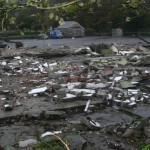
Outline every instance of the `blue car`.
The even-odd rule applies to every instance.
[[[53,30],[49,32],[48,37],[51,38],[55,39],[62,38],[63,38],[63,35],[60,30]]]

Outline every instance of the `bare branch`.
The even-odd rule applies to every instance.
[[[74,0],[70,2],[60,3],[62,4],[57,4],[52,6],[46,7],[40,7],[35,5],[29,4],[28,6],[32,7],[36,7],[38,9],[46,9],[50,10],[59,8],[66,7],[70,5],[74,4],[80,1],[81,0]]]
[[[53,135],[53,136],[60,140],[64,145],[66,148],[66,150],[70,150],[70,149],[66,143],[58,136],[54,134]]]

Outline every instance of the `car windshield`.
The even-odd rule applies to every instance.
[[[58,34],[60,34],[62,33],[58,30],[56,30],[54,31]]]

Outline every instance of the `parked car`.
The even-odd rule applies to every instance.
[[[51,38],[55,39],[62,38],[63,38],[63,35],[61,31],[59,30],[53,30],[49,32],[48,37]]]
[[[1,40],[0,41],[0,48],[6,48],[7,44],[5,41]]]
[[[48,39],[48,36],[44,33],[42,33],[38,35],[38,39]]]

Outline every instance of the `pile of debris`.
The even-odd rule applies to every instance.
[[[144,136],[149,137],[150,126],[149,123],[149,114],[139,114],[135,112],[136,108],[143,106],[149,108],[150,100],[149,88],[150,74],[150,67],[149,69],[150,61],[150,53],[148,48],[140,46],[141,47],[130,48],[114,44],[110,45],[87,46],[79,49],[72,53],[68,52],[64,54],[71,55],[86,54],[82,64],[76,63],[69,61],[59,61],[47,59],[46,55],[51,55],[51,53],[46,53],[43,55],[28,55],[18,55],[11,57],[3,57],[0,62],[1,72],[0,71],[1,81],[0,91],[1,107],[1,113],[0,118],[4,120],[7,118],[11,119],[15,117],[37,119],[41,120],[48,119],[64,119],[69,118],[68,115],[80,113],[84,113],[88,116],[80,118],[80,124],[83,128],[87,127],[87,130],[105,132],[107,134],[115,134],[120,137],[125,138],[125,137],[129,138],[133,136],[135,130],[139,130],[137,137],[138,138],[144,130]],[[143,121],[140,120],[138,124],[133,127],[134,121],[129,124],[122,124],[111,126],[102,126],[100,122],[92,119],[91,114],[98,113],[106,108],[110,108],[116,111],[128,113],[140,118],[147,118]],[[37,140],[33,139],[25,141],[19,141],[19,147],[26,147],[31,144],[37,144]],[[109,142],[109,145],[116,145]],[[62,134],[62,130],[58,132]],[[81,144],[84,145],[85,141]],[[80,149],[82,150],[82,145]],[[51,135],[52,133],[47,134]],[[41,136],[45,136],[45,134]]]

